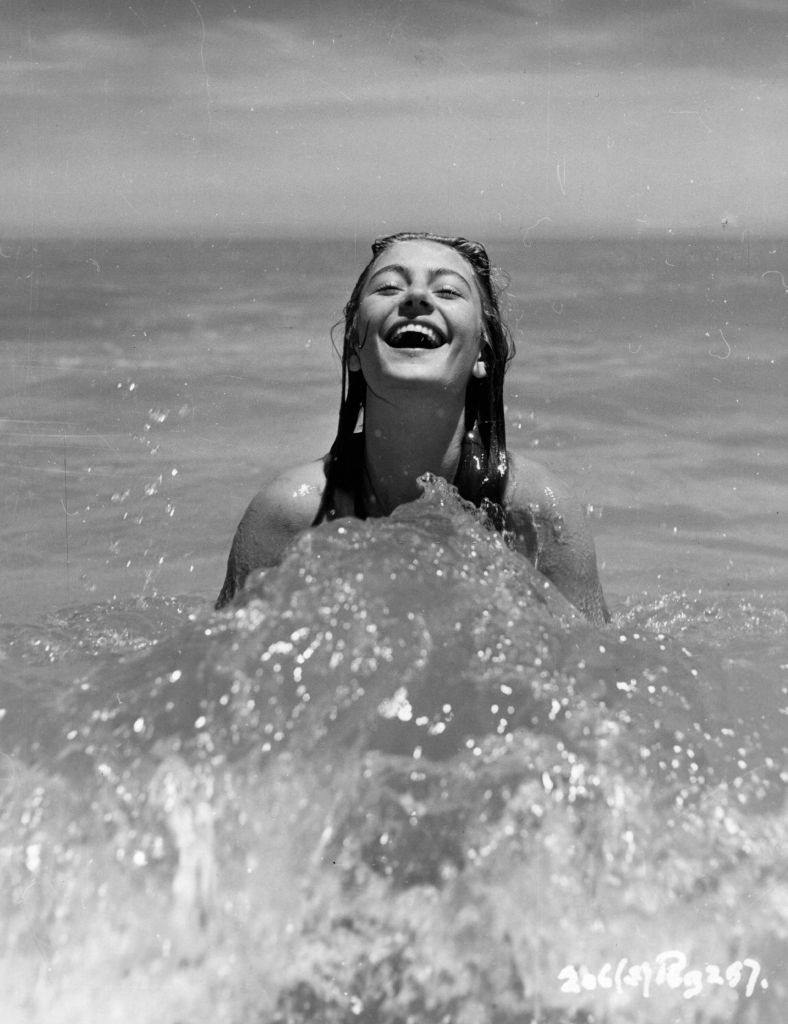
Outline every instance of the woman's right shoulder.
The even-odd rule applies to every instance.
[[[215,606],[218,610],[228,604],[243,586],[247,577],[253,570],[277,565],[285,549],[300,533],[311,525],[318,511],[325,483],[323,460],[292,467],[274,478],[256,494],[248,506],[236,530],[228,559],[226,577]]]
[[[326,481],[323,458],[311,462],[290,467],[276,476],[259,491],[252,500],[247,510],[255,519],[262,518],[269,521],[275,521],[282,527],[298,532],[310,526],[318,511]]]

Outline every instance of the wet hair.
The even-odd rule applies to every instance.
[[[493,283],[490,261],[484,246],[461,237],[449,237],[426,232],[403,232],[379,238],[372,245],[372,257],[359,276],[344,310],[344,334],[342,352],[342,388],[337,434],[329,453],[326,471],[326,487],[313,525],[322,521],[328,514],[334,490],[339,487],[356,495],[356,514],[363,519],[366,514],[360,499],[358,456],[358,447],[354,442],[358,421],[366,402],[366,383],[361,372],[351,372],[348,367],[349,360],[359,346],[357,326],[361,297],[371,269],[379,255],[399,241],[426,241],[446,246],[458,252],[472,268],[481,300],[485,342],[481,354],[487,372],[483,378],[470,377],[466,388],[465,405],[465,439],[460,464],[454,483],[463,497],[477,505],[501,502],[507,475],[507,461],[503,393],[503,380],[508,363],[514,355],[514,346],[500,311],[497,289]]]

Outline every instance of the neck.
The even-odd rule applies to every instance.
[[[365,462],[369,488],[367,505],[370,516],[387,515],[400,504],[415,500],[422,491],[416,481],[420,475],[429,472],[453,482],[459,464],[464,427],[464,402],[444,405],[437,409],[429,402],[408,401],[397,405],[381,401],[368,392],[365,413]]]

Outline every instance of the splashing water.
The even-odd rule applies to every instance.
[[[778,973],[788,916],[780,840],[785,833],[779,755],[756,716],[730,704],[706,660],[702,672],[685,636],[670,640],[663,607],[600,632],[589,625],[444,484],[427,480],[424,497],[383,521],[339,521],[303,534],[278,568],[257,575],[237,607],[221,614],[162,600],[80,613],[53,623],[47,637],[18,630],[4,644],[3,735],[2,899],[5,928],[1,985],[9,1021],[116,1020],[133,1011],[135,1021],[322,1022],[520,1022],[525,1021],[776,1022],[786,994]],[[687,970],[667,970],[648,992],[643,965],[669,949],[686,957]],[[759,965],[714,981],[690,968],[748,962]],[[71,662],[74,686],[54,688],[50,669]],[[13,748],[19,735],[35,736],[24,752]]]

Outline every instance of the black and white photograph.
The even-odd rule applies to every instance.
[[[784,519],[788,502],[788,6],[780,0],[5,0],[0,5],[0,412],[0,1022],[12,1024],[784,1024],[788,1010],[788,549]]]

